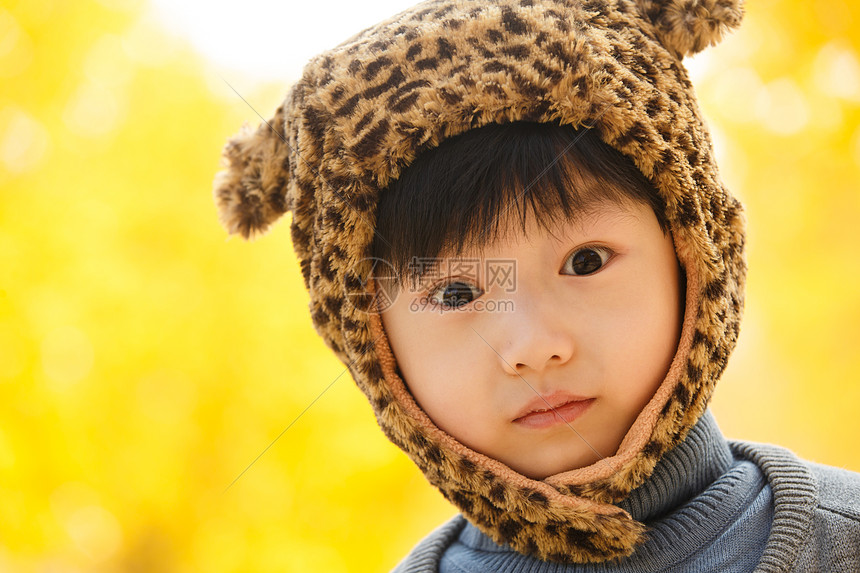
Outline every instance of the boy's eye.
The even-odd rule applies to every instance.
[[[565,262],[563,273],[582,276],[596,273],[608,260],[613,252],[604,247],[591,246],[581,248],[572,253]]]
[[[431,301],[447,309],[452,309],[461,307],[471,302],[483,294],[479,288],[462,281],[455,281],[442,285],[432,292],[430,296]]]

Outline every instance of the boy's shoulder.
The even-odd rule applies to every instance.
[[[801,459],[790,450],[775,445],[749,442],[733,441],[729,443],[735,456],[751,460],[761,469],[770,485],[776,489],[775,501],[779,501],[781,494],[794,493],[797,501],[811,502],[819,509],[837,513],[848,519],[860,521],[860,473]]]
[[[779,571],[860,571],[860,473],[802,460],[789,450],[775,445],[744,442],[729,442],[734,455],[754,462],[760,468],[772,490],[774,509],[774,515],[768,540],[761,562]]]
[[[819,505],[822,509],[841,514],[845,517],[860,521],[860,474],[846,469],[809,462],[809,466],[816,478],[819,496]]]

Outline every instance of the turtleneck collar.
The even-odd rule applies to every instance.
[[[682,443],[668,453],[658,462],[651,477],[639,487],[631,492],[630,496],[617,505],[629,512],[635,520],[646,523],[662,516],[677,508],[703,491],[719,477],[725,473],[732,464],[733,457],[728,444],[722,435],[711,412],[707,410]]]

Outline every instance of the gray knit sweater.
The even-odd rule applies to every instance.
[[[706,413],[684,442],[660,461],[652,476],[620,505],[650,528],[648,539],[630,558],[601,564],[567,566],[535,560],[496,544],[458,515],[422,540],[396,568],[393,573],[470,573],[478,571],[524,573],[616,573],[709,571],[758,572],[860,572],[860,474],[802,461],[789,451],[772,445],[725,441],[710,413]]]

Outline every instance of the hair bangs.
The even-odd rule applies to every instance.
[[[517,122],[485,126],[444,141],[441,145],[422,154],[383,192],[378,205],[376,235],[372,246],[373,256],[386,262],[395,273],[398,282],[405,277],[417,278],[440,257],[456,257],[468,250],[479,250],[498,239],[502,230],[515,223],[525,231],[530,218],[543,228],[550,231],[560,223],[584,216],[600,204],[642,202],[652,207],[663,230],[667,231],[663,203],[650,183],[627,157],[602,142],[594,131],[550,124]]]

